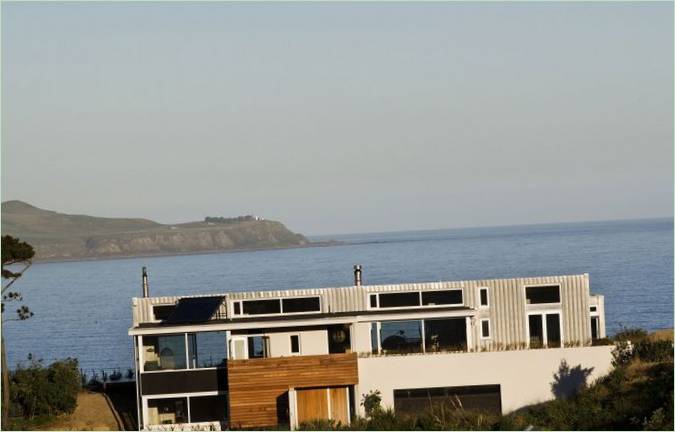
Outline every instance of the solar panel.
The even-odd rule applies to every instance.
[[[195,323],[209,321],[217,311],[224,300],[224,296],[215,296],[213,297],[182,298],[177,302],[174,312],[163,322],[170,323]]]

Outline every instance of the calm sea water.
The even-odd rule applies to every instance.
[[[78,358],[83,368],[131,367],[133,363],[131,340],[126,333],[131,324],[130,298],[141,294],[140,274],[142,265],[148,267],[151,295],[170,295],[218,293],[230,291],[344,286],[352,284],[352,264],[363,264],[365,284],[477,279],[590,273],[591,292],[605,295],[608,333],[614,332],[622,326],[637,326],[650,330],[673,326],[673,218],[632,221],[542,225],[332,236],[348,244],[328,247],[96,261],[35,264],[16,285],[35,314],[29,321],[7,323],[4,327],[10,367],[30,354],[48,361],[69,356]]]

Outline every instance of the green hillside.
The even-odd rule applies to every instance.
[[[190,222],[181,224],[167,225],[144,219],[122,218],[106,218],[83,215],[71,215],[38,208],[21,201],[2,202],[2,235],[8,234],[29,242],[36,248],[36,260],[79,259],[189,253],[246,249],[293,247],[307,245],[308,241],[304,236],[292,232],[279,222],[246,218],[230,223]]]

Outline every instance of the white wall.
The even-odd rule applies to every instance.
[[[371,322],[358,322],[353,324],[352,329],[352,351],[357,352],[369,353],[372,351],[371,332]]]
[[[474,385],[501,384],[502,412],[507,413],[524,406],[552,399],[551,384],[554,380],[553,374],[557,372],[562,360],[566,360],[570,367],[580,365],[584,368],[594,368],[587,381],[589,383],[611,370],[611,352],[613,345],[592,347],[505,351],[495,352],[436,354],[418,354],[398,356],[387,356],[365,357],[358,359],[358,370],[359,376],[358,393],[359,397],[371,390],[380,390],[382,394],[382,405],[394,407],[393,390],[398,389]],[[357,403],[360,414],[364,416],[363,407]]]
[[[309,330],[311,331],[287,332],[278,332],[265,334],[270,337],[270,345],[271,357],[276,357],[296,355],[290,352],[290,335],[300,334],[300,347],[301,355],[309,355],[328,354],[328,335],[327,330]]]

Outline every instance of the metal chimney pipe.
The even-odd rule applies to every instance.
[[[354,284],[357,288],[361,286],[362,279],[361,277],[362,273],[361,266],[359,265],[354,265]]]
[[[149,297],[148,282],[148,278],[147,273],[145,265],[143,268],[142,266],[142,281],[143,297],[145,298]]]

